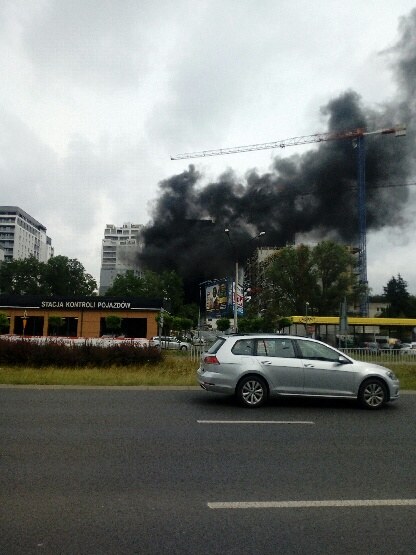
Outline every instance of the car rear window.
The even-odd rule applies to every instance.
[[[209,354],[213,354],[217,353],[217,352],[221,346],[225,343],[225,339],[223,338],[218,338],[215,342],[207,351]]]

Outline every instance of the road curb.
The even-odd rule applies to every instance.
[[[105,389],[118,390],[133,390],[156,391],[179,391],[183,390],[185,391],[200,390],[200,386],[162,386],[140,385],[135,386],[133,385],[129,386],[115,385],[111,386],[91,385],[61,385],[39,384],[0,384],[0,389],[100,389],[107,390]],[[401,390],[399,395],[416,395],[416,390]]]
[[[129,386],[115,385],[111,386],[95,385],[64,385],[54,384],[56,385],[48,384],[0,384],[0,389],[111,389],[113,390],[117,389],[122,390],[150,390],[159,391],[163,390],[168,391],[193,390],[197,390],[202,389],[198,386],[169,386],[133,385]]]

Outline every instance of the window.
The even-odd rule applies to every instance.
[[[234,355],[253,355],[254,349],[254,340],[252,339],[245,339],[243,340],[238,340],[235,344],[231,350]]]
[[[271,339],[261,339],[257,340],[257,355],[261,356],[265,356],[285,358],[295,358],[295,353],[293,344],[292,340],[285,338],[275,338]]]
[[[210,354],[216,354],[219,349],[225,342],[225,340],[224,338],[220,338],[215,341],[215,342],[208,350],[207,352]]]
[[[311,341],[302,340],[298,340],[297,343],[300,350],[303,358],[319,360],[335,361],[339,361],[340,354],[329,347],[326,346],[319,343],[315,343]]]

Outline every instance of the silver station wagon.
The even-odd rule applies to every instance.
[[[302,337],[273,334],[252,334],[250,335],[226,335],[219,337],[209,350],[202,355],[200,366],[197,371],[198,382],[203,389],[220,393],[235,394],[243,406],[251,408],[258,407],[264,404],[270,396],[304,396],[346,398],[356,399],[364,407],[370,409],[379,409],[388,402],[399,398],[399,381],[391,370],[379,365],[356,360],[320,341]]]

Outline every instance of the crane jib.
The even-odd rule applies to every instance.
[[[373,131],[367,131],[363,128],[358,128],[354,130],[339,132],[317,133],[311,135],[294,137],[278,141],[226,148],[179,154],[171,157],[171,160],[177,160],[202,157],[206,157],[270,149],[279,148],[285,148],[289,146],[293,146],[327,141],[353,139],[370,135],[380,135],[395,134],[396,137],[406,136],[406,125],[396,125],[398,126],[388,128],[380,129]]]

